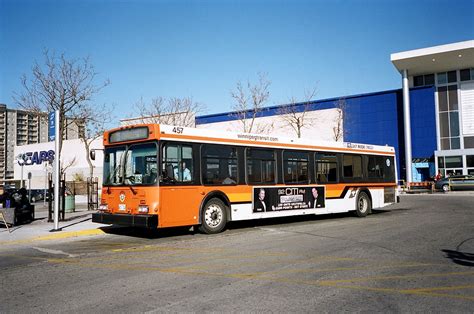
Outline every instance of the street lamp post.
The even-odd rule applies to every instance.
[[[47,192],[48,180],[48,167],[46,163],[44,165],[45,174],[45,178],[44,193],[43,202],[45,206],[46,203]]]
[[[23,188],[23,168],[25,164],[25,155],[23,154],[19,154],[16,159],[21,168],[21,177],[20,188]]]

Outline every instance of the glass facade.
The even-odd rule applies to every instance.
[[[466,101],[471,98],[462,91],[470,90],[469,84],[474,78],[474,68],[468,68],[457,71],[444,72],[436,74],[436,86],[438,106],[439,146],[438,148],[441,152],[438,153],[439,157],[437,159],[438,168],[443,175],[464,174],[470,174],[474,173],[474,155],[468,150],[474,148],[474,135],[466,134],[465,125],[461,124],[463,120],[462,115],[466,114]],[[452,152],[443,153],[442,151],[451,151],[457,149],[460,155],[452,156],[441,156],[444,155],[451,155]]]
[[[469,68],[471,69],[464,69],[460,70],[460,79],[461,81],[465,81],[474,80],[474,68]]]
[[[413,77],[414,87],[429,86],[434,85],[435,83],[435,75],[433,74],[429,74],[425,75],[421,75]]]
[[[438,112],[439,118],[440,140],[440,146],[441,150],[461,149],[460,138],[459,111],[457,88],[457,83],[445,86],[440,86],[437,88],[438,94]],[[438,82],[441,81],[438,77]]]

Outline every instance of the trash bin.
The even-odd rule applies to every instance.
[[[75,211],[75,196],[73,195],[66,195],[65,198],[65,212],[66,212],[70,213]]]

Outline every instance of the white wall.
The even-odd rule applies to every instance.
[[[329,141],[334,141],[334,136],[333,129],[337,124],[338,112],[336,108],[331,109],[317,110],[307,112],[305,116],[306,121],[308,121],[308,126],[303,128],[301,137],[311,139]],[[278,115],[274,116],[256,118],[252,133],[261,133],[256,130],[259,129],[265,129],[262,133],[271,134],[276,136],[297,137],[296,132],[291,127],[287,125],[282,117]],[[202,124],[196,126],[197,128],[214,129],[223,131],[242,132],[242,123],[239,119],[238,120],[230,121]]]
[[[61,157],[61,163],[63,166],[73,163],[66,171],[66,181],[72,181],[74,174],[81,173],[85,180],[89,175],[89,167],[86,158],[86,154],[84,145],[80,139],[68,140],[63,142]],[[32,174],[31,189],[41,189],[45,188],[47,172],[52,172],[52,166],[45,162],[39,164],[30,164],[26,163],[23,167],[23,179],[27,180],[28,172]],[[47,142],[20,146],[15,146],[15,156],[29,152],[36,152],[54,150],[54,142]],[[92,162],[94,166],[94,176],[99,178],[99,184],[101,185],[102,180],[103,158],[103,150],[98,150],[96,153],[96,160]],[[21,180],[21,167],[15,160],[14,167],[14,180]],[[102,136],[91,143],[91,148],[97,149],[103,149],[103,143]],[[28,183],[26,180],[26,187]]]

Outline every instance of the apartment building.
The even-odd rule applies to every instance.
[[[14,154],[15,146],[20,146],[38,143],[48,142],[48,124],[47,113],[41,113],[9,108],[4,104],[0,104],[0,187],[10,180],[14,180],[14,163],[17,161]],[[71,123],[66,132],[66,139],[77,139],[79,136],[79,128]]]

